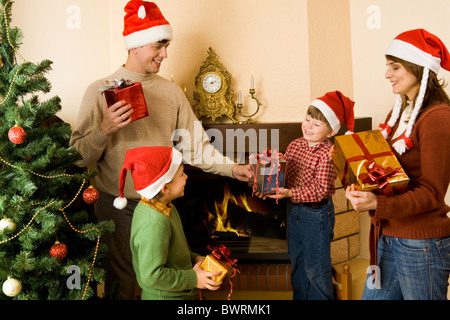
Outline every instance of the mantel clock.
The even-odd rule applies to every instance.
[[[233,98],[233,93],[230,88],[231,76],[220,62],[217,55],[211,47],[208,51],[208,56],[201,66],[195,81],[196,90],[193,95],[194,101],[193,110],[197,118],[205,117],[210,118],[214,123],[216,119],[226,115],[233,123],[237,123],[235,116],[236,107],[232,100]]]

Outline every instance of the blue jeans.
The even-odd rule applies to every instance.
[[[311,208],[299,203],[293,204],[288,218],[288,245],[291,264],[291,281],[293,289],[293,300],[334,300],[332,280],[332,270],[330,252],[330,248],[335,223],[334,206],[331,198],[329,198],[328,203],[322,207],[318,208]]]
[[[448,280],[450,272],[450,237],[433,239],[416,240],[381,236],[378,245],[378,255],[377,259],[379,269],[377,269],[381,279],[377,279],[376,271],[374,275],[368,273],[362,297],[365,300],[447,300],[447,294]],[[378,290],[373,284],[375,280],[379,280],[380,285]]]

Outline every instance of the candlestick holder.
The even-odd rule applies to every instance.
[[[243,105],[241,102],[238,102],[236,106],[238,112],[241,117],[247,118],[247,120],[237,122],[240,124],[247,124],[254,123],[258,122],[254,120],[251,118],[256,115],[259,111],[262,104],[261,103],[255,96],[255,89],[249,89],[249,93],[250,93],[252,99],[255,100],[256,104],[256,108],[255,112],[249,115],[243,114],[242,110],[244,106]]]

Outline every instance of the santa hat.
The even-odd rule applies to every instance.
[[[128,50],[163,40],[172,40],[172,30],[169,22],[165,19],[157,5],[152,2],[137,0],[131,0],[126,5],[124,9],[126,13],[124,20],[124,29],[123,33],[126,49]]]
[[[441,66],[450,72],[450,55],[446,47],[439,38],[423,29],[417,29],[403,32],[395,38],[389,46],[385,55],[393,56],[417,65],[424,67],[421,84],[407,128],[404,136],[401,136],[393,145],[394,149],[400,154],[413,147],[410,137],[411,133],[419,112],[421,108],[426,91],[430,71],[437,74]],[[381,131],[384,137],[387,138],[392,128],[397,122],[400,116],[402,104],[402,99],[401,95],[397,95],[396,101],[390,118],[387,125],[381,125],[382,129]]]
[[[323,96],[314,100],[309,104],[320,110],[327,120],[331,127],[334,132],[338,133],[344,122],[348,130],[349,131],[345,133],[353,133],[354,129],[354,111],[353,109],[355,102],[354,102],[339,91],[327,92],[324,96]]]
[[[142,147],[128,150],[126,154],[124,164],[121,171],[119,183],[119,190],[120,196],[114,200],[114,206],[119,209],[125,208],[127,204],[127,200],[123,194],[127,170],[131,170],[135,188],[138,194],[150,200],[160,192],[164,184],[169,183],[173,178],[179,167],[182,162],[182,154],[174,148],[158,146],[160,147]]]

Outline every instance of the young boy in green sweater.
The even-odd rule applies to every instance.
[[[127,151],[119,182],[120,196],[114,201],[114,205],[119,208],[127,201],[123,196],[123,192],[127,170],[131,170],[135,188],[141,196],[141,200],[135,208],[132,220],[130,246],[132,254],[132,260],[138,283],[142,290],[141,300],[173,300],[194,299],[198,298],[198,289],[218,290],[221,283],[214,281],[211,277],[221,274],[203,271],[200,266],[205,258],[195,253],[191,252],[184,233],[182,224],[178,211],[171,203],[175,199],[183,196],[187,177],[183,170],[182,155],[178,150],[168,147],[141,147]]]

